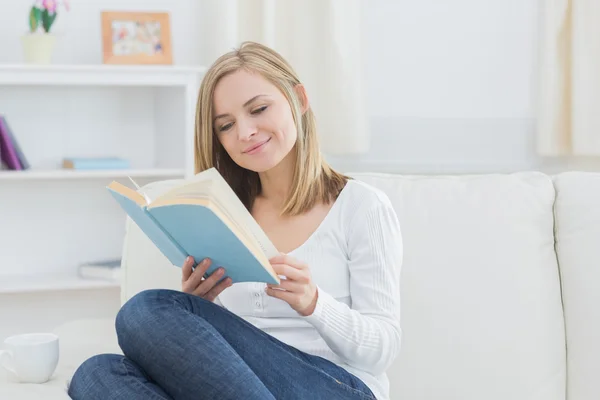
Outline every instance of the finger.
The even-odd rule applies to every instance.
[[[202,282],[203,276],[210,265],[210,259],[205,259],[199,264],[198,264],[192,274],[184,284],[188,292],[193,292],[200,284]]]
[[[225,274],[225,269],[221,267],[212,272],[209,277],[199,283],[199,285],[194,289],[193,294],[202,297],[214,287],[218,282],[218,281],[222,279]]]
[[[182,268],[182,282],[184,282],[188,280],[193,271],[192,272],[193,263],[194,265],[194,260],[192,256],[188,256],[185,260],[183,265]]]
[[[205,299],[210,301],[213,302],[218,295],[225,289],[231,286],[232,284],[232,279],[228,277],[229,278],[226,278],[211,289],[206,294],[204,297]]]
[[[286,254],[281,254],[276,256],[269,260],[272,264],[286,264],[297,269],[306,269],[307,265],[297,259],[290,256]]]
[[[281,280],[281,283],[278,285],[268,284],[267,286],[271,288],[276,288],[285,290],[289,292],[298,293],[302,293],[304,286],[305,288],[305,284],[300,283],[293,281],[285,280]]]
[[[225,270],[222,266],[211,273],[209,277],[204,280],[201,285],[206,286],[210,289],[211,288],[217,284],[225,275]]]
[[[289,280],[293,280],[300,283],[308,283],[308,277],[304,271],[293,267],[286,264],[272,264],[273,268],[277,275],[281,275],[285,276]]]
[[[267,286],[265,289],[267,294],[272,297],[280,299],[286,302],[291,305],[294,301],[296,295],[295,293],[279,290]]]

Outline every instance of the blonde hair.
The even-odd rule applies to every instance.
[[[213,119],[213,95],[217,83],[225,76],[243,68],[249,71],[258,73],[278,88],[286,97],[291,109],[298,134],[295,146],[296,158],[291,192],[283,207],[282,215],[297,215],[309,210],[319,201],[327,204],[335,200],[349,178],[333,170],[323,159],[320,150],[314,113],[310,108],[302,114],[302,103],[294,88],[301,82],[295,71],[282,56],[270,48],[255,42],[243,42],[240,47],[219,57],[208,70],[202,81],[198,97],[195,125],[195,174],[214,166],[220,172],[247,208],[251,210],[254,200],[262,192],[258,173],[242,168],[233,161],[218,140],[214,132]]]

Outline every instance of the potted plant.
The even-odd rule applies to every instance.
[[[36,0],[29,11],[29,32],[21,37],[26,62],[30,63],[47,64],[51,62],[56,40],[55,35],[50,31],[58,15],[59,6],[64,6],[65,10],[69,11],[69,5],[68,0]]]

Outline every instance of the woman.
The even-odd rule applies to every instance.
[[[206,279],[201,278],[211,263],[206,259],[194,267],[190,259],[182,267],[182,291],[150,290],[137,294],[122,307],[116,319],[117,334],[124,356],[105,354],[90,358],[76,371],[68,392],[73,399],[387,399],[389,388],[385,372],[399,352],[401,332],[399,324],[399,277],[402,254],[400,225],[388,198],[381,191],[334,171],[322,160],[318,145],[315,120],[305,88],[293,70],[275,51],[256,43],[244,43],[240,48],[220,57],[205,74],[200,90],[196,120],[195,151],[196,172],[216,166],[282,254],[269,261],[283,280],[278,286],[242,282],[233,286],[222,268]]]

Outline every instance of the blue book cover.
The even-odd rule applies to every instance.
[[[68,169],[85,170],[128,169],[130,168],[130,164],[129,160],[115,157],[72,157],[63,159],[63,168]]]
[[[117,182],[112,182],[107,188],[122,208],[174,266],[182,267],[187,256],[192,255],[196,264],[209,257],[212,262],[205,276],[209,275],[220,266],[224,267],[226,272],[225,276],[231,278],[233,283],[242,282],[260,282],[278,284],[281,280],[273,270],[268,260],[272,254],[266,255],[261,249],[262,244],[256,242],[255,238],[246,234],[235,225],[239,222],[229,220],[226,216],[232,214],[223,212],[217,203],[211,201],[205,196],[173,196],[149,202],[142,194]]]

